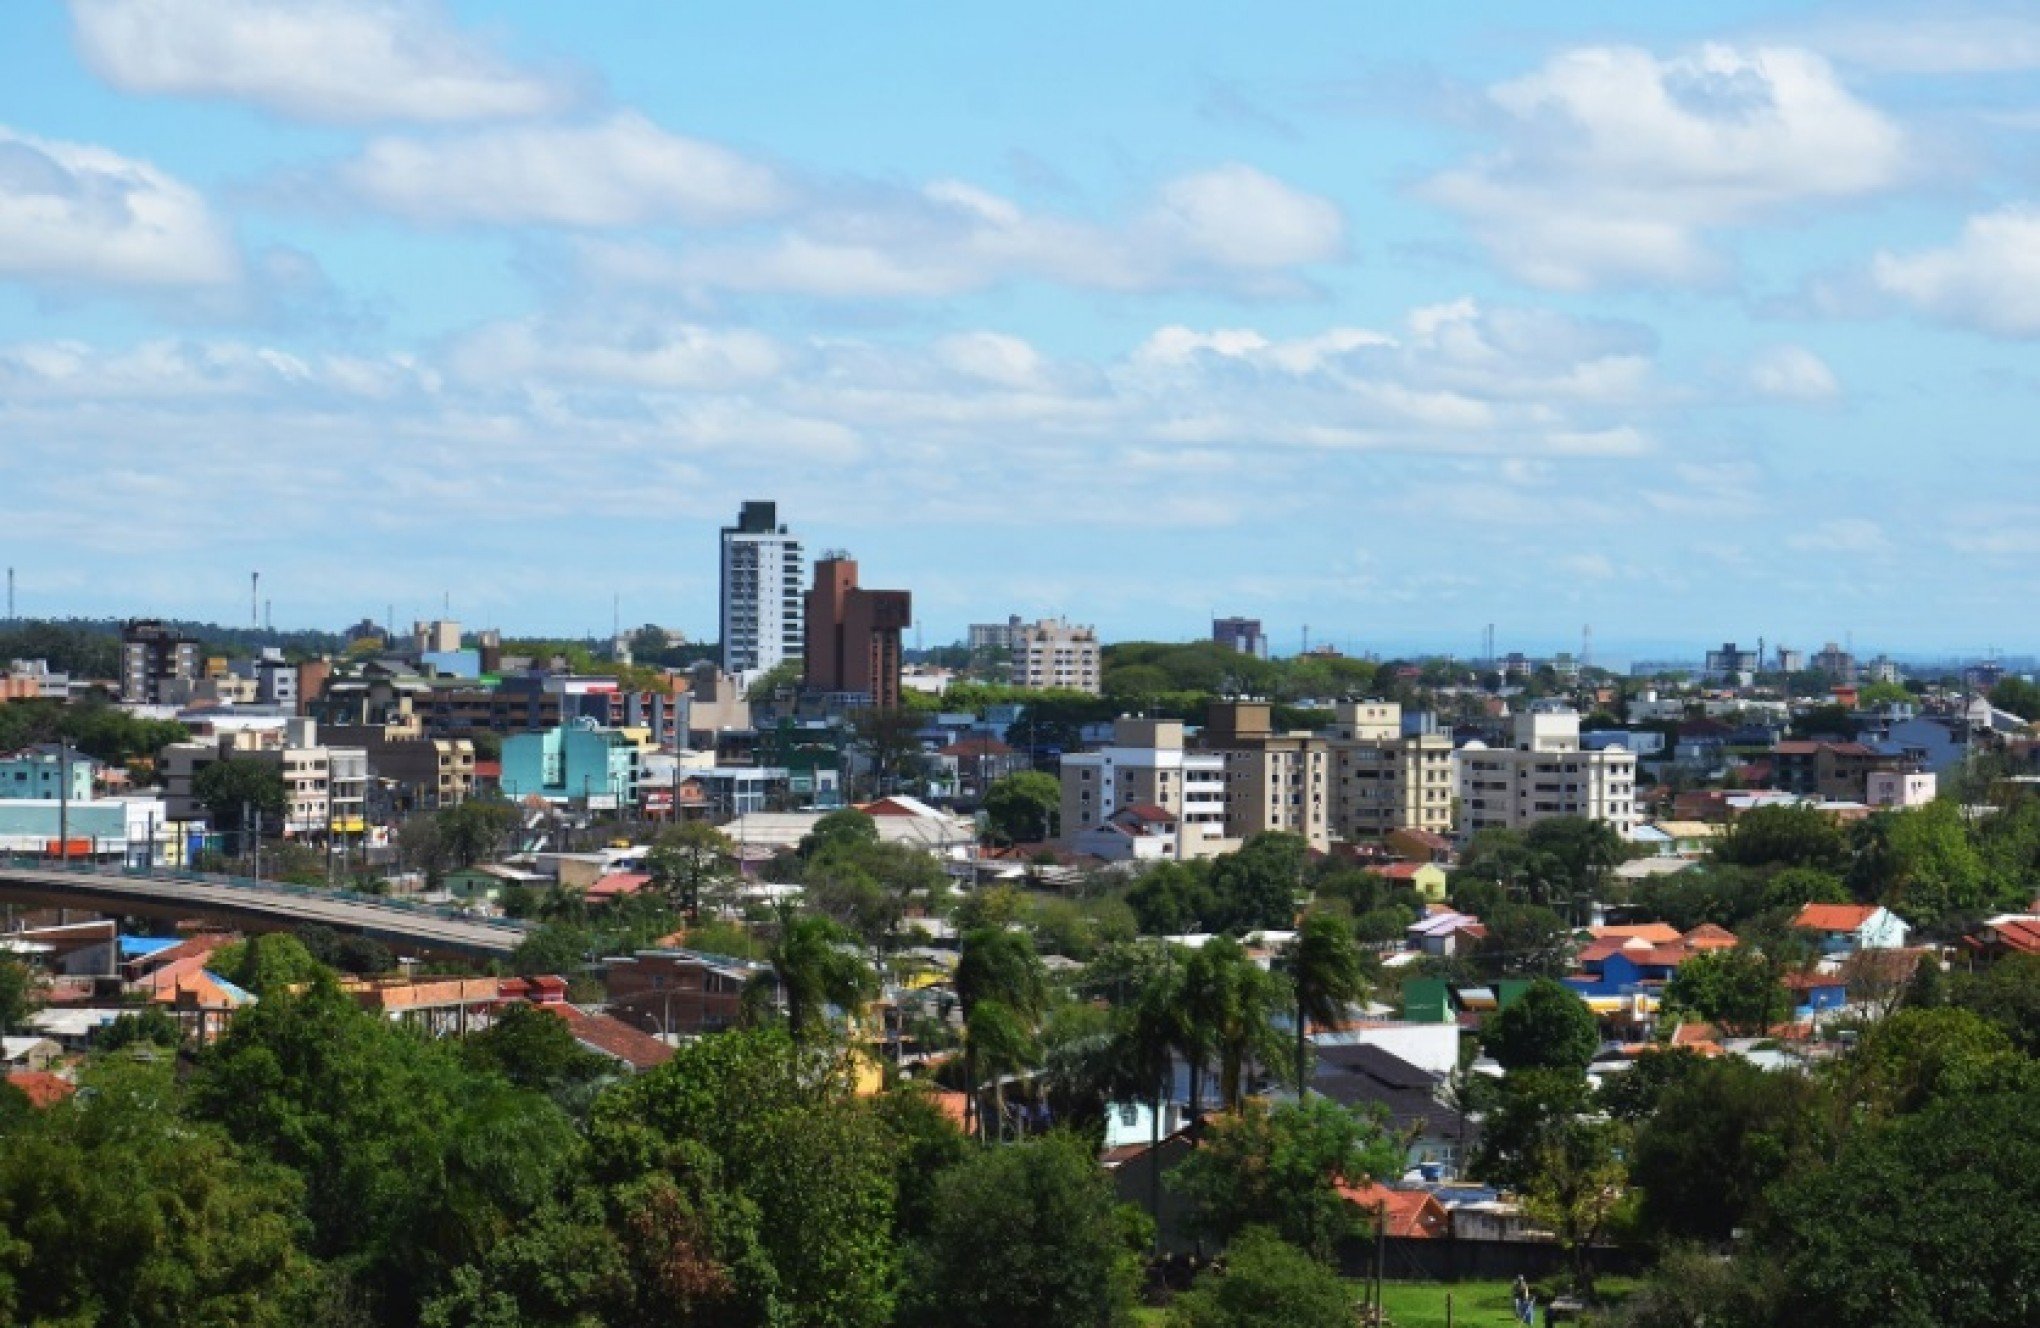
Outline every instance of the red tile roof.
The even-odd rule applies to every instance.
[[[1656,944],[1662,944],[1680,941],[1681,933],[1674,927],[1662,921],[1637,924],[1600,926],[1590,929],[1590,934],[1598,941],[1612,938],[1637,939]]]
[[[1404,1238],[1442,1238],[1448,1233],[1450,1224],[1449,1214],[1437,1198],[1429,1192],[1394,1190],[1375,1183],[1363,1186],[1341,1183],[1337,1188],[1341,1196],[1369,1213],[1381,1212],[1386,1218],[1387,1235]]]
[[[1826,932],[1856,932],[1878,911],[1877,906],[1809,903],[1792,920],[1792,926]]]
[[[1176,820],[1175,815],[1156,804],[1148,802],[1130,804],[1122,809],[1120,814],[1148,823],[1168,823]]]
[[[539,1007],[552,1010],[567,1023],[576,1040],[586,1047],[628,1064],[636,1071],[650,1070],[673,1058],[674,1049],[663,1042],[612,1016],[585,1011],[569,1004],[553,1004]]]
[[[1993,947],[2023,953],[2040,953],[2040,920],[2008,919],[1982,928],[1984,936],[1975,940],[1981,947]]]
[[[76,1092],[76,1086],[69,1081],[47,1071],[17,1070],[8,1072],[7,1081],[27,1096],[32,1106],[45,1109],[69,1098]]]
[[[1687,932],[1683,938],[1685,944],[1691,949],[1704,951],[1735,948],[1739,943],[1738,938],[1726,929],[1711,923],[1704,923]]]
[[[615,872],[602,875],[586,888],[585,895],[590,901],[607,901],[638,893],[651,883],[652,877],[646,873]]]

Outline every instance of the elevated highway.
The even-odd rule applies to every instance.
[[[373,938],[402,953],[428,953],[480,959],[507,958],[527,935],[527,925],[513,920],[478,918],[450,909],[348,891],[162,869],[126,869],[104,865],[0,858],[0,901],[124,916],[145,916],[171,920],[197,918],[244,931],[275,931],[316,924]]]

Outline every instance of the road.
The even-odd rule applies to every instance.
[[[451,910],[342,891],[186,873],[61,866],[46,862],[27,864],[0,861],[0,900],[121,915],[139,915],[173,919],[196,917],[245,930],[270,931],[315,924],[372,937],[403,953],[424,952],[486,959],[507,957],[528,934],[525,925],[517,921],[468,917]]]

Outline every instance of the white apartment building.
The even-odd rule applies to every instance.
[[[1350,841],[1380,837],[1398,829],[1417,829],[1440,834],[1451,833],[1456,792],[1451,739],[1435,729],[1428,716],[1414,717],[1407,726],[1399,703],[1378,701],[1344,701],[1336,705],[1334,723],[1325,735],[1330,750],[1332,789],[1330,817],[1333,836]]]
[[[320,746],[314,720],[290,719],[282,731],[243,731],[215,738],[169,745],[162,753],[166,811],[172,821],[190,821],[206,817],[206,810],[195,797],[195,782],[200,771],[221,760],[244,759],[268,764],[277,769],[284,785],[285,805],[280,830],[287,837],[323,837],[330,833],[357,834],[365,833],[368,756],[365,748]]]
[[[1095,751],[1065,755],[1061,763],[1061,833],[1066,840],[1097,827],[1127,806],[1155,805],[1177,818],[1180,840],[1177,858],[1209,857],[1237,846],[1237,841],[1227,839],[1227,762],[1224,753],[1186,751],[1184,727],[1181,721],[1125,718],[1115,721],[1112,744]]]
[[[1578,714],[1568,710],[1535,710],[1515,718],[1513,747],[1496,749],[1472,742],[1458,752],[1460,810],[1458,833],[1465,839],[1486,828],[1521,829],[1555,816],[1581,816],[1604,821],[1626,837],[1637,823],[1635,793],[1636,757],[1619,747],[1593,752],[1580,749]]]
[[[769,670],[787,660],[804,657],[806,570],[802,544],[785,526],[777,523],[775,502],[747,500],[741,507],[737,524],[721,530],[720,619],[724,672],[745,677]]]
[[[1071,690],[1098,696],[1102,691],[1101,645],[1092,626],[1073,626],[1065,620],[1044,619],[1015,629],[1012,638],[1012,679],[1016,687]]]

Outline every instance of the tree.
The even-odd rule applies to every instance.
[[[1315,913],[1305,919],[1284,955],[1295,1002],[1295,1081],[1300,1091],[1310,1083],[1308,1026],[1312,1021],[1329,1028],[1343,1022],[1351,1005],[1364,997],[1367,984],[1360,956],[1349,927],[1335,916]]]
[[[1751,867],[1771,866],[1806,867],[1837,874],[1847,867],[1850,855],[1847,835],[1834,819],[1810,805],[1780,804],[1755,807],[1734,821],[1728,833],[1716,839],[1711,852],[1716,862]]]
[[[799,659],[788,659],[762,673],[752,681],[746,693],[747,699],[754,703],[772,701],[783,691],[799,688],[803,682],[804,672],[803,661]]]
[[[510,961],[513,971],[521,976],[570,975],[580,972],[593,945],[593,937],[584,927],[568,922],[549,922],[527,934],[514,951]]]
[[[1238,851],[1220,856],[1210,865],[1211,914],[1206,921],[1215,930],[1239,933],[1256,929],[1289,929],[1295,925],[1298,898],[1308,846],[1301,836],[1279,832],[1264,832],[1254,835]]]
[[[1552,1142],[1573,1126],[1592,1104],[1585,1077],[1571,1066],[1561,1069],[1528,1066],[1506,1074],[1495,1100],[1483,1122],[1473,1173],[1490,1183],[1524,1191],[1537,1182]]]
[[[1055,1133],[1043,1139],[996,1150],[980,1151],[936,1178],[932,1228],[914,1255],[908,1322],[931,1325],[969,1324],[977,1328],[1030,1328],[1051,1324],[1082,1328],[1118,1328],[1129,1323],[1141,1272],[1145,1224],[1125,1221],[1109,1178],[1098,1166],[1092,1148],[1074,1136]]]
[[[1869,1027],[1853,1053],[1839,1066],[1841,1086],[1850,1101],[1877,1115],[1910,1114],[1939,1099],[1963,1096],[2001,1086],[2004,1076],[2031,1062],[2020,1055],[2002,1030],[1966,1008],[1901,1010]]]
[[[1481,1037],[1483,1049],[1508,1073],[1530,1068],[1582,1073],[1601,1044],[1595,1019],[1579,996],[1559,982],[1546,978],[1531,983],[1516,1000],[1486,1020]]]
[[[810,860],[840,848],[873,846],[880,842],[876,820],[860,809],[847,808],[822,815],[799,842],[795,851],[802,860]]]
[[[1147,935],[1182,935],[1200,930],[1214,909],[1208,866],[1203,862],[1166,861],[1156,864],[1142,871],[1127,894],[1126,901],[1133,911],[1140,933]]]
[[[1032,1065],[1039,1055],[1037,1034],[1048,1003],[1047,976],[1029,937],[1023,932],[994,927],[979,927],[963,935],[953,985],[966,1022],[965,1075],[970,1111],[981,1115],[980,1095],[987,1080],[992,1082],[994,1112],[1003,1118],[1003,1077]],[[986,1140],[992,1136],[980,1118],[977,1132]]]
[[[0,1033],[15,1033],[21,1030],[40,1002],[41,981],[35,970],[12,957],[0,956]]]
[[[1037,771],[1015,771],[995,781],[986,793],[984,807],[992,837],[1005,843],[1039,843],[1056,837],[1062,788],[1056,777]]]
[[[465,1040],[461,1049],[469,1064],[481,1072],[498,1074],[518,1088],[550,1093],[592,1082],[610,1071],[607,1058],[580,1047],[566,1021],[550,1010],[526,1003],[512,1004],[496,1016],[487,1028]]]
[[[434,815],[440,826],[446,852],[456,866],[465,867],[497,856],[507,838],[520,822],[516,806],[499,798],[473,798],[440,810]]]
[[[182,1041],[182,1031],[175,1017],[161,1007],[153,1004],[141,1009],[122,1014],[98,1031],[93,1043],[95,1050],[109,1052],[137,1045],[147,1045],[174,1051]]]
[[[285,1327],[313,1319],[318,1275],[297,1241],[299,1186],[289,1173],[241,1155],[221,1129],[191,1122],[168,1123],[175,1109],[170,1067],[166,1064],[101,1066],[87,1084],[92,1090],[61,1110],[35,1112],[11,1132],[0,1154],[0,1319],[20,1324],[101,1323],[157,1328],[194,1323]]]
[[[1281,1067],[1285,1051],[1270,1022],[1283,1003],[1283,994],[1275,977],[1255,964],[1236,940],[1218,935],[1194,952],[1186,965],[1184,996],[1186,1015],[1194,1030],[1191,1041],[1218,1063],[1220,1104],[1236,1110],[1247,1094],[1249,1062]],[[1198,1095],[1194,1086],[1201,1061],[1193,1061],[1193,1098]]]
[[[1481,916],[1487,932],[1474,953],[1480,966],[1496,975],[1554,979],[1570,971],[1577,946],[1572,932],[1557,913],[1544,906],[1505,903]]]
[[[1989,699],[1992,706],[2009,711],[2028,721],[2040,720],[2040,686],[2019,677],[2013,676],[2001,679],[1990,692]]]
[[[2040,1088],[2029,1084],[2020,1090],[1936,1103],[1917,1115],[1897,1119],[1888,1128],[1853,1132],[1829,1167],[1807,1169],[1782,1185],[1773,1200],[1774,1215],[1760,1234],[1760,1247],[1779,1251],[1785,1300],[1776,1323],[1819,1323],[1832,1328],[1984,1328],[2040,1321],[2040,1283],[2031,1274],[2040,1264],[2040,1139],[2030,1126],[2040,1115]]]
[[[1595,1253],[1623,1201],[1627,1170],[1623,1160],[1629,1141],[1629,1128],[1614,1121],[1568,1118],[1554,1121],[1538,1141],[1529,1163],[1529,1178],[1523,1193],[1524,1210],[1535,1220],[1552,1231],[1569,1257],[1577,1287],[1590,1298],[1594,1290]]]
[[[842,928],[828,918],[781,910],[777,936],[768,953],[772,980],[786,1008],[788,1028],[796,1043],[824,1032],[826,1007],[834,1005],[848,1014],[858,1013],[875,992],[876,978],[868,964],[855,952]]]
[[[853,748],[869,763],[874,791],[879,797],[898,791],[900,784],[912,776],[926,760],[920,739],[921,719],[912,709],[870,707],[854,712],[851,721],[851,740]]]
[[[1340,1241],[1362,1226],[1362,1212],[1339,1191],[1342,1184],[1358,1185],[1399,1174],[1404,1156],[1377,1116],[1363,1116],[1320,1096],[1271,1107],[1257,1099],[1210,1121],[1199,1147],[1170,1174],[1170,1185],[1181,1191],[1190,1205],[1192,1225],[1208,1236],[1226,1242],[1246,1227],[1266,1226],[1321,1260],[1330,1260]]]
[[[1980,972],[1958,976],[1950,982],[1949,1003],[1978,1014],[2002,1031],[2027,1056],[2040,1056],[2040,955],[2020,954],[2005,956]]]
[[[1716,1024],[1731,1036],[1760,1036],[1790,1016],[1793,1004],[1782,982],[1778,963],[1752,947],[1739,947],[1693,955],[1675,969],[1665,991],[1665,1006]]]
[[[1664,1087],[1653,1108],[1636,1129],[1631,1178],[1642,1189],[1641,1219],[1645,1229],[1660,1241],[1697,1241],[1724,1245],[1736,1229],[1750,1225],[1761,1215],[1764,1193],[1796,1167],[1824,1156],[1829,1144],[1819,1085],[1801,1074],[1766,1071],[1736,1057],[1677,1057],[1681,1073]],[[1623,1078],[1651,1062],[1674,1063],[1674,1053],[1658,1053],[1640,1060]]]
[[[1229,1249],[1225,1269],[1208,1271],[1171,1307],[1167,1321],[1171,1328],[1348,1328],[1355,1322],[1353,1292],[1335,1272],[1264,1228],[1244,1232]]]
[[[1922,806],[1878,813],[1857,826],[1857,852],[1849,885],[1859,898],[1880,900],[1917,927],[1933,928],[1981,913],[1991,902],[1996,884],[1966,825],[1962,809],[1949,800],[1937,800]]]
[[[702,898],[711,885],[723,876],[736,851],[727,836],[714,827],[699,821],[684,821],[661,832],[646,857],[646,868],[654,883],[691,922],[698,919]]]
[[[233,981],[260,997],[282,994],[294,987],[311,981],[324,971],[300,940],[286,933],[274,933],[250,937],[240,948],[239,959],[233,970]]]
[[[255,819],[281,817],[286,805],[286,793],[282,777],[276,766],[250,758],[228,758],[205,765],[193,778],[193,798],[206,810],[215,829],[236,830]]]

